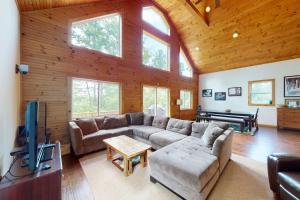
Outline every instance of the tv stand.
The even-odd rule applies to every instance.
[[[26,168],[21,168],[21,159],[17,160],[14,166],[11,171],[14,176],[7,174],[0,182],[0,200],[9,200],[13,199],[18,200],[61,200],[61,189],[62,167],[61,152],[60,147],[60,143],[56,143],[53,152],[53,159],[40,163],[38,169],[33,173]]]

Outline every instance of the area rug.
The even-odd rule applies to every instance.
[[[149,181],[149,167],[143,168],[138,165],[134,170],[133,174],[127,177],[109,161],[107,161],[105,151],[102,151],[85,156],[79,160],[80,162],[89,184],[93,192],[94,200],[104,200],[102,199],[117,200],[175,200],[179,199],[177,196],[159,184],[154,184]],[[273,199],[272,194],[269,189],[267,177],[267,165],[238,155],[233,155],[232,159],[226,167],[219,180],[208,198],[210,200],[264,200]]]

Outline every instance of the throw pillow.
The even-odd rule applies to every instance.
[[[204,122],[194,122],[192,125],[192,131],[191,136],[198,137],[196,138],[201,138],[203,135],[209,124],[210,123]]]
[[[135,113],[129,113],[130,119],[130,124],[133,125],[143,125],[144,121],[144,113],[142,112],[137,112]]]
[[[127,120],[125,115],[118,115],[120,116],[115,116],[105,117],[103,125],[103,129],[112,129],[121,127],[125,127],[128,126]]]
[[[215,141],[224,131],[224,130],[219,127],[217,127],[219,126],[213,123],[210,123],[204,133],[202,137],[203,138],[201,138],[204,143],[206,147],[211,148],[212,148]]]
[[[80,128],[82,131],[83,135],[87,135],[98,131],[99,130],[96,123],[94,119],[90,118],[81,118],[77,120],[76,123]]]
[[[144,114],[144,123],[142,123],[146,126],[152,126],[152,121],[153,123],[154,116],[146,114]]]
[[[105,118],[104,116],[100,117],[95,117],[95,120],[99,130],[103,129],[103,126]]]
[[[155,116],[153,122],[152,121],[152,126],[156,127],[157,128],[166,129],[167,124],[169,120],[169,118],[167,117]]]
[[[212,121],[212,123],[213,123],[220,128],[226,130],[229,128],[229,123],[225,122],[216,121]]]

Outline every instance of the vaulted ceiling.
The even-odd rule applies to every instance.
[[[300,4],[298,0],[220,0],[221,4],[217,9],[214,0],[202,0],[195,4],[199,0],[153,0],[163,9],[168,13],[179,33],[200,73],[206,73],[272,62],[300,57]],[[102,0],[16,0],[21,11],[28,11],[66,6],[86,3],[97,2]],[[211,6],[211,11],[206,14],[204,10],[206,6]],[[232,36],[236,32],[240,36],[234,39]]]

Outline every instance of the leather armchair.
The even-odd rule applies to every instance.
[[[282,200],[300,200],[300,155],[295,155],[279,153],[269,155],[268,160],[268,174],[270,187],[273,192],[280,196]]]

